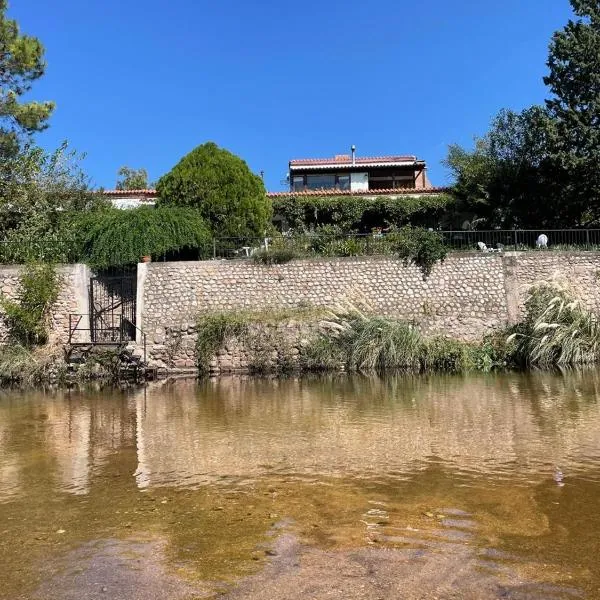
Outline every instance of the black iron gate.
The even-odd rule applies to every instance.
[[[134,341],[136,337],[136,288],[137,278],[135,272],[130,273],[126,272],[119,275],[98,276],[91,278],[89,291],[90,311],[90,334],[92,343],[113,343]]]

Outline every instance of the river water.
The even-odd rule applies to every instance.
[[[540,373],[458,377],[343,377],[274,379],[231,378],[158,384],[135,390],[0,392],[0,598],[196,598],[221,593],[232,597],[489,598],[600,598],[600,373],[592,372],[557,374]]]

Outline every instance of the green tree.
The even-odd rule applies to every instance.
[[[543,107],[534,106],[519,113],[507,110],[502,110],[492,123],[490,130],[484,137],[475,139],[475,148],[470,152],[457,145],[451,146],[445,163],[455,178],[454,192],[458,199],[458,212],[467,223],[477,222],[486,227],[539,227],[553,225],[559,220],[574,226],[582,215],[575,207],[566,205],[563,201],[562,194],[564,183],[563,171],[557,167],[553,149],[556,143],[556,130],[554,121]]]
[[[597,225],[600,220],[600,0],[571,0],[575,16],[563,29],[555,33],[550,44],[548,63],[549,73],[543,80],[551,93],[545,107],[535,106],[520,113],[502,111],[493,122],[489,133],[477,140],[473,151],[451,146],[446,163],[456,179],[455,193],[466,214],[488,226],[515,227],[573,227]]]
[[[242,159],[210,142],[197,147],[187,155],[167,174],[158,181],[157,188],[160,205],[188,206],[198,209],[216,237],[263,237],[271,226],[272,208],[260,176],[253,174]]]
[[[144,256],[148,255],[161,258],[165,255],[184,251],[188,257],[194,259],[212,252],[212,246],[210,232],[198,211],[190,208],[165,208],[142,207],[134,209],[124,210],[114,209],[93,213],[88,212],[75,221],[80,237],[80,247],[78,251],[82,260],[96,267],[102,268],[135,264]]]
[[[90,189],[88,178],[81,169],[81,155],[69,149],[66,143],[51,154],[37,147],[28,147],[0,162],[0,239],[10,243],[0,245],[0,260],[21,262],[34,259],[68,260],[71,246],[71,239],[76,232],[72,223],[72,216],[107,207],[109,203],[103,196]]]
[[[119,169],[118,174],[119,179],[117,180],[116,187],[117,190],[139,190],[148,188],[148,175],[146,169],[135,169],[125,166],[124,166]]]
[[[17,22],[6,17],[7,0],[0,0],[0,156],[4,157],[9,153],[13,153],[18,149],[20,137],[42,130],[47,126],[47,122],[54,108],[54,102],[23,101],[21,97],[30,91],[33,83],[43,75],[45,70],[44,49],[40,41],[36,38],[21,34]]]
[[[570,204],[576,212],[581,213],[581,221],[585,224],[597,223],[600,218],[600,0],[570,0],[577,19],[571,19],[563,29],[554,34],[550,46],[548,63],[549,73],[543,80],[549,88],[552,96],[546,102],[547,108],[555,123],[557,132],[556,145],[553,150],[556,162],[568,175],[563,193],[564,201]]]

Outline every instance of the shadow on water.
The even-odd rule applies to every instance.
[[[427,598],[541,598],[600,597],[600,574],[596,567],[600,535],[600,375],[592,371],[560,375],[543,373],[449,377],[352,377],[338,376],[279,379],[228,378],[151,385],[140,390],[89,392],[5,392],[0,395],[0,552],[0,598],[64,598],[95,591],[87,586],[112,573],[116,582],[105,594],[131,584],[128,567],[137,573],[139,589],[168,590],[169,597],[188,597],[190,584],[206,593],[229,590],[227,582],[243,580],[239,597],[260,597],[259,590],[272,590],[273,597],[299,592],[307,581],[324,576],[324,566],[339,561],[340,573],[328,569],[330,589],[345,590],[346,580],[337,579],[357,565],[377,564],[379,592],[366,586],[363,597],[397,597],[413,585]],[[285,554],[268,550],[283,531],[300,544],[286,568],[276,566]],[[97,556],[91,567],[81,556]],[[141,569],[155,560],[154,569]]]

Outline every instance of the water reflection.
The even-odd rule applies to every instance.
[[[139,484],[196,485],[222,479],[246,480],[274,473],[304,475],[379,477],[389,475],[407,479],[434,462],[442,462],[464,480],[485,475],[529,480],[551,477],[559,466],[566,480],[575,471],[586,471],[600,456],[600,414],[596,376],[558,378],[540,374],[522,377],[440,378],[407,380],[400,378],[365,378],[271,381],[224,379],[204,383],[199,389],[190,384],[149,392],[142,416],[138,415]]]
[[[153,385],[134,391],[29,393],[3,392],[0,396],[0,544],[0,558],[7,567],[0,584],[20,589],[16,573],[21,563],[11,550],[20,544],[44,561],[48,539],[64,528],[72,544],[119,536],[122,531],[161,535],[178,566],[195,559],[194,568],[214,579],[219,568],[229,574],[246,560],[275,518],[290,519],[303,539],[325,547],[373,544],[468,556],[474,566],[502,572],[517,555],[524,573],[552,582],[577,583],[591,589],[600,586],[593,564],[600,549],[598,516],[600,484],[600,376],[595,370],[582,373],[413,378],[336,377],[271,380],[235,378]]]
[[[74,494],[87,494],[93,474],[100,471],[110,453],[135,445],[137,452],[136,482],[140,489],[158,485],[191,487],[218,481],[250,482],[265,475],[392,477],[407,479],[434,464],[441,463],[465,485],[484,475],[499,484],[506,478],[528,482],[555,477],[559,471],[562,484],[575,475],[594,478],[600,451],[600,379],[597,372],[559,376],[540,374],[459,378],[341,378],[266,380],[233,378],[155,386],[133,392],[113,392],[109,395],[59,392],[52,395],[7,393],[0,402],[0,502],[26,492],[31,482],[23,483],[31,459],[45,462],[48,476],[57,489]]]

